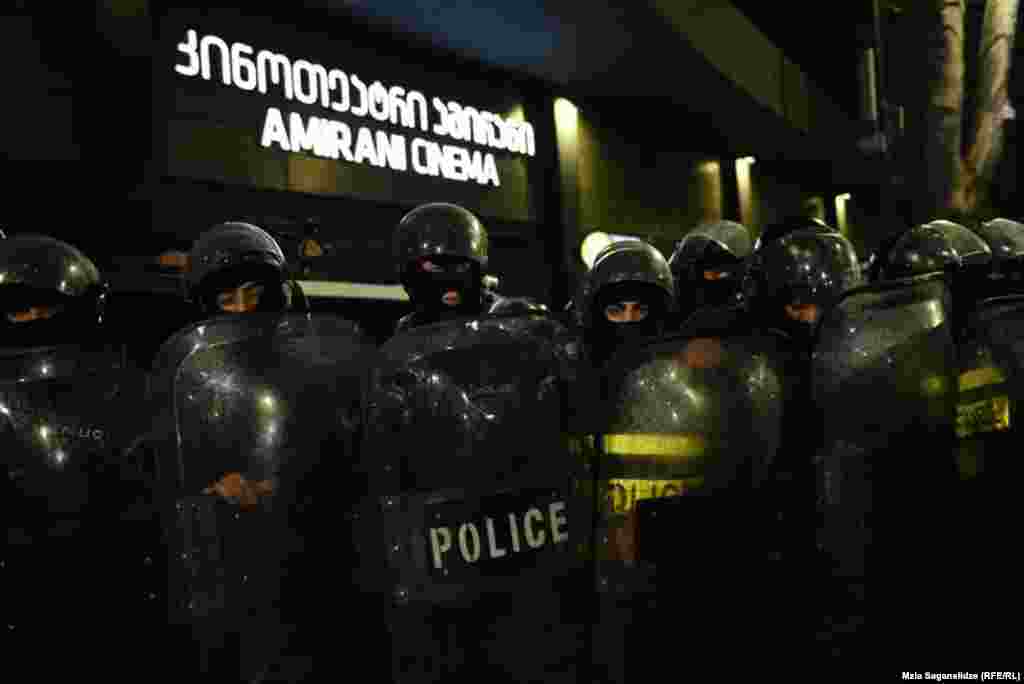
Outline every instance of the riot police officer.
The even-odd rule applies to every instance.
[[[947,237],[939,228],[929,224],[924,224],[908,231],[894,241],[879,265],[879,279],[884,280],[891,280],[938,272],[954,273],[962,264],[962,259]]]
[[[959,255],[964,266],[970,268],[974,266],[985,267],[991,264],[992,258],[991,250],[983,241],[979,239],[977,234],[964,226],[955,222],[940,219],[932,221],[926,224],[940,231],[948,240]]]
[[[75,343],[92,337],[102,322],[109,289],[93,262],[71,245],[44,235],[22,234],[0,243],[0,300],[4,312],[2,346],[23,348],[38,345]]]
[[[741,224],[730,221],[720,221],[700,225],[684,237],[669,260],[675,282],[681,317],[706,306],[725,306],[739,302],[741,290],[744,261],[752,252],[752,242],[749,230]]]
[[[395,230],[393,247],[399,278],[413,305],[413,311],[398,321],[397,331],[452,318],[481,315],[497,302],[497,296],[483,285],[488,261],[488,236],[485,227],[473,213],[458,205],[446,203],[428,203],[411,210],[401,220]]]
[[[985,241],[992,253],[992,270],[989,277],[992,282],[990,293],[994,295],[1000,294],[1019,293],[1024,285],[1021,281],[1024,280],[1024,224],[1006,218],[995,218],[978,226],[975,230]]]
[[[744,301],[742,305],[701,312],[691,317],[684,326],[683,334],[694,338],[686,350],[687,364],[698,368],[727,364],[720,339],[761,330],[782,332],[780,343],[790,351],[784,369],[786,405],[782,459],[773,465],[775,484],[768,488],[770,505],[780,513],[778,548],[795,577],[813,567],[813,520],[811,516],[814,499],[813,467],[811,457],[821,440],[819,429],[821,420],[811,394],[811,356],[816,330],[827,312],[846,291],[862,283],[860,266],[852,244],[839,233],[816,230],[790,231],[775,240],[762,244],[744,279]]]
[[[684,329],[692,333],[706,334],[713,337],[718,333],[763,326],[797,334],[798,338],[807,340],[823,309],[838,292],[860,282],[860,266],[852,245],[840,234],[819,219],[808,217],[794,217],[769,226],[758,238],[747,260],[742,287],[742,298],[727,304],[695,313],[686,321]],[[859,276],[854,278],[848,268],[851,258]],[[820,277],[817,282],[810,276],[816,272]]]
[[[109,287],[93,260],[71,245],[46,235],[18,234],[0,242],[0,354],[5,361],[0,377],[0,450],[5,472],[5,506],[9,513],[8,546],[4,553],[6,580],[25,594],[25,602],[14,596],[8,606],[12,654],[21,651],[12,638],[25,637],[33,646],[52,632],[52,622],[31,603],[41,594],[61,607],[65,628],[79,634],[86,655],[95,645],[86,638],[96,614],[101,612],[116,623],[138,625],[146,609],[145,592],[153,588],[152,578],[145,579],[144,556],[154,550],[159,540],[154,518],[147,519],[146,490],[138,474],[122,456],[121,449],[144,391],[144,375],[126,363],[121,347],[106,340],[105,317]],[[111,637],[130,649],[128,632]],[[82,563],[86,558],[103,558],[100,564]]]
[[[757,262],[753,264],[745,285],[749,323],[761,328],[781,330],[788,338],[792,355],[784,371],[787,398],[783,428],[782,448],[774,465],[775,481],[771,498],[778,515],[779,548],[787,581],[801,577],[811,582],[809,588],[820,592],[821,606],[842,607],[851,599],[844,587],[829,584],[826,560],[815,549],[816,518],[814,512],[816,486],[814,456],[822,443],[823,416],[811,390],[813,379],[811,362],[817,330],[825,316],[844,293],[862,283],[860,266],[853,245],[841,234],[812,231],[795,231],[765,245]],[[816,614],[806,616],[813,620]]]
[[[993,262],[992,250],[975,232],[960,224],[946,220],[936,220],[927,224],[936,228],[945,235],[960,257],[961,265],[957,278],[959,291],[953,294],[973,298],[983,295],[987,287]]]
[[[593,266],[586,276],[581,293],[581,305],[578,323],[583,327],[585,348],[595,365],[603,364],[621,345],[630,345],[661,335],[676,307],[675,289],[671,269],[661,253],[648,243],[638,240],[626,240],[610,244],[596,256]]]
[[[938,220],[913,228],[898,239],[880,264],[879,270],[882,281],[944,271],[948,275],[953,298],[954,324],[955,335],[959,336],[964,333],[968,315],[973,303],[983,296],[990,286],[989,274],[992,266],[992,251],[977,234],[963,226],[950,221]]]
[[[922,224],[890,237],[882,244],[872,272],[872,280],[891,280],[938,272],[944,272],[953,275],[961,272],[969,262],[984,267],[989,261],[989,250],[979,238],[964,227],[949,221],[940,220]]]
[[[770,225],[763,230],[754,243],[753,252],[760,252],[764,246],[790,233],[797,231],[809,231],[822,234],[838,232],[821,220],[813,217],[801,216],[792,216]]]
[[[779,328],[798,341],[809,342],[815,328],[828,308],[836,302],[841,294],[862,282],[860,266],[854,248],[846,238],[837,233],[820,233],[816,231],[795,231],[765,245],[758,260],[752,266],[744,287],[750,308],[767,326]]]
[[[853,245],[839,233],[814,230],[790,232],[770,242],[762,243],[760,250],[751,256],[743,284],[744,304],[707,310],[694,315],[685,324],[684,331],[703,337],[715,337],[733,331],[760,327],[781,330],[800,348],[809,350],[815,329],[826,311],[845,291],[863,283],[861,269]]]
[[[304,300],[297,284],[288,280],[285,256],[278,243],[269,233],[254,225],[242,222],[225,222],[217,225],[202,234],[194,243],[189,256],[186,280],[190,297],[203,317],[252,312],[280,312],[302,305]]]

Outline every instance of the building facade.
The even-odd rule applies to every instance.
[[[759,79],[729,75],[678,37],[679,30],[648,16],[609,17],[593,11],[594,35],[604,40],[604,64],[597,64],[601,44],[576,42],[571,57],[534,68],[512,68],[358,16],[306,3],[267,15],[243,10],[189,8],[165,1],[108,1],[84,4],[57,18],[25,2],[8,44],[25,47],[26,102],[8,127],[9,230],[39,229],[39,216],[49,216],[47,231],[81,246],[115,269],[126,263],[151,261],[167,249],[185,249],[201,231],[223,220],[248,220],[274,233],[305,279],[369,285],[344,290],[354,296],[402,298],[391,256],[391,233],[404,212],[427,200],[457,202],[478,213],[491,233],[491,264],[502,291],[532,296],[559,307],[567,300],[584,268],[578,250],[587,233],[596,230],[647,238],[667,255],[684,233],[702,221],[724,218],[743,221],[755,230],[792,213],[811,211],[837,223],[834,197],[844,190],[833,181],[829,166],[808,166],[808,149],[828,156],[807,139],[814,119],[788,82],[783,110],[743,93],[742,83]],[[688,89],[665,80],[663,89],[647,90],[639,76],[662,67],[665,59]],[[299,247],[312,235],[322,256],[302,261]],[[43,206],[28,198],[44,187],[55,200]]]

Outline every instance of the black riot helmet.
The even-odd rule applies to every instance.
[[[780,328],[799,339],[809,340],[824,314],[844,292],[862,283],[861,269],[854,247],[846,238],[837,233],[827,233],[812,230],[792,232],[764,245],[760,258],[750,268],[744,286],[748,308],[768,326]]]
[[[973,308],[973,303],[978,301],[989,295],[994,286],[990,277],[993,265],[992,250],[978,234],[962,225],[946,220],[936,220],[927,224],[928,227],[939,230],[946,238],[959,257],[959,263],[952,271],[951,286],[953,302],[953,318],[954,334],[959,338],[973,333],[969,322],[969,313]]]
[[[793,216],[768,226],[764,229],[755,242],[753,249],[755,253],[760,252],[764,246],[790,233],[798,231],[808,231],[821,234],[835,233],[839,232],[818,218],[803,216]]]
[[[49,236],[34,234],[20,234],[0,241],[0,306],[2,310],[0,346],[21,348],[73,343],[81,343],[98,332],[102,323],[109,289],[94,262],[73,246]]]
[[[499,297],[488,309],[488,314],[499,316],[529,315],[534,314],[546,315],[550,312],[547,306],[528,297]]]
[[[990,286],[989,278],[993,265],[993,257],[991,249],[978,234],[962,225],[946,220],[936,220],[927,224],[942,232],[960,257],[961,264],[955,275],[954,298],[966,301],[983,297]]]
[[[978,271],[985,271],[992,265],[992,252],[988,245],[974,232],[962,225],[948,220],[936,220],[926,224],[940,231],[949,241],[951,245],[960,257],[963,268]]]
[[[962,259],[947,236],[939,228],[926,224],[909,230],[896,239],[884,257],[880,268],[879,277],[883,280],[891,280],[938,272],[955,273],[962,265]]]
[[[985,241],[992,253],[992,268],[990,279],[997,281],[1004,281],[1004,285],[1010,285],[1015,292],[1024,287],[1024,223],[1002,218],[995,218],[980,225],[975,230]]]
[[[641,240],[624,240],[611,243],[598,253],[581,289],[580,322],[583,326],[596,360],[607,359],[616,347],[661,335],[667,319],[676,310],[675,289],[671,270],[663,255],[651,245]]]
[[[238,311],[273,312],[286,310],[289,304],[285,256],[277,242],[269,233],[254,225],[242,222],[225,222],[217,225],[202,234],[193,245],[189,257],[186,278],[190,297],[204,316],[209,316]]]
[[[686,235],[678,245],[669,262],[675,282],[676,294],[681,308],[690,311],[706,306],[719,306],[734,303],[741,291],[744,262],[751,253],[753,246],[749,230],[741,224],[730,221],[719,221],[700,225]]]
[[[415,208],[403,217],[396,228],[394,236],[394,255],[400,281],[417,311],[428,315],[450,313],[474,316],[482,312],[483,280],[488,262],[488,238],[486,228],[473,213],[460,206],[447,203],[428,203]]]
[[[886,280],[917,275],[932,272],[945,272],[955,279],[955,290],[961,295],[980,294],[992,266],[992,250],[978,234],[959,224],[940,219],[915,227],[900,237],[890,249],[880,270],[881,278]]]

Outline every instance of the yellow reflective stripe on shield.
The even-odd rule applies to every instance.
[[[703,438],[699,436],[662,433],[625,433],[621,434],[604,434],[604,452],[611,456],[653,458],[663,462],[684,462],[702,455],[705,447]]]
[[[1010,413],[1009,398],[1005,396],[998,396],[980,401],[958,405],[956,432],[958,437],[963,438],[979,433],[1005,431],[1010,428]]]
[[[999,369],[992,367],[982,367],[984,368],[975,369],[962,373],[959,378],[959,388],[960,392],[965,392],[990,385],[1002,383],[1006,381],[1005,377]]]

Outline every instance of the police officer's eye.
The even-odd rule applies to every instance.
[[[606,315],[611,316],[620,316],[624,314],[625,309],[624,305],[616,303],[618,304],[612,304],[605,307],[605,311]]]
[[[613,322],[634,322],[643,320],[647,317],[649,310],[649,305],[636,302],[628,301],[611,304],[605,307],[605,314],[606,318]]]
[[[16,323],[21,323],[52,318],[61,311],[63,307],[58,305],[53,305],[47,306],[34,306],[15,311],[8,311],[6,315],[9,322]]]
[[[466,263],[458,263],[453,265],[452,269],[454,272],[461,273],[467,272],[470,268],[470,264]]]

